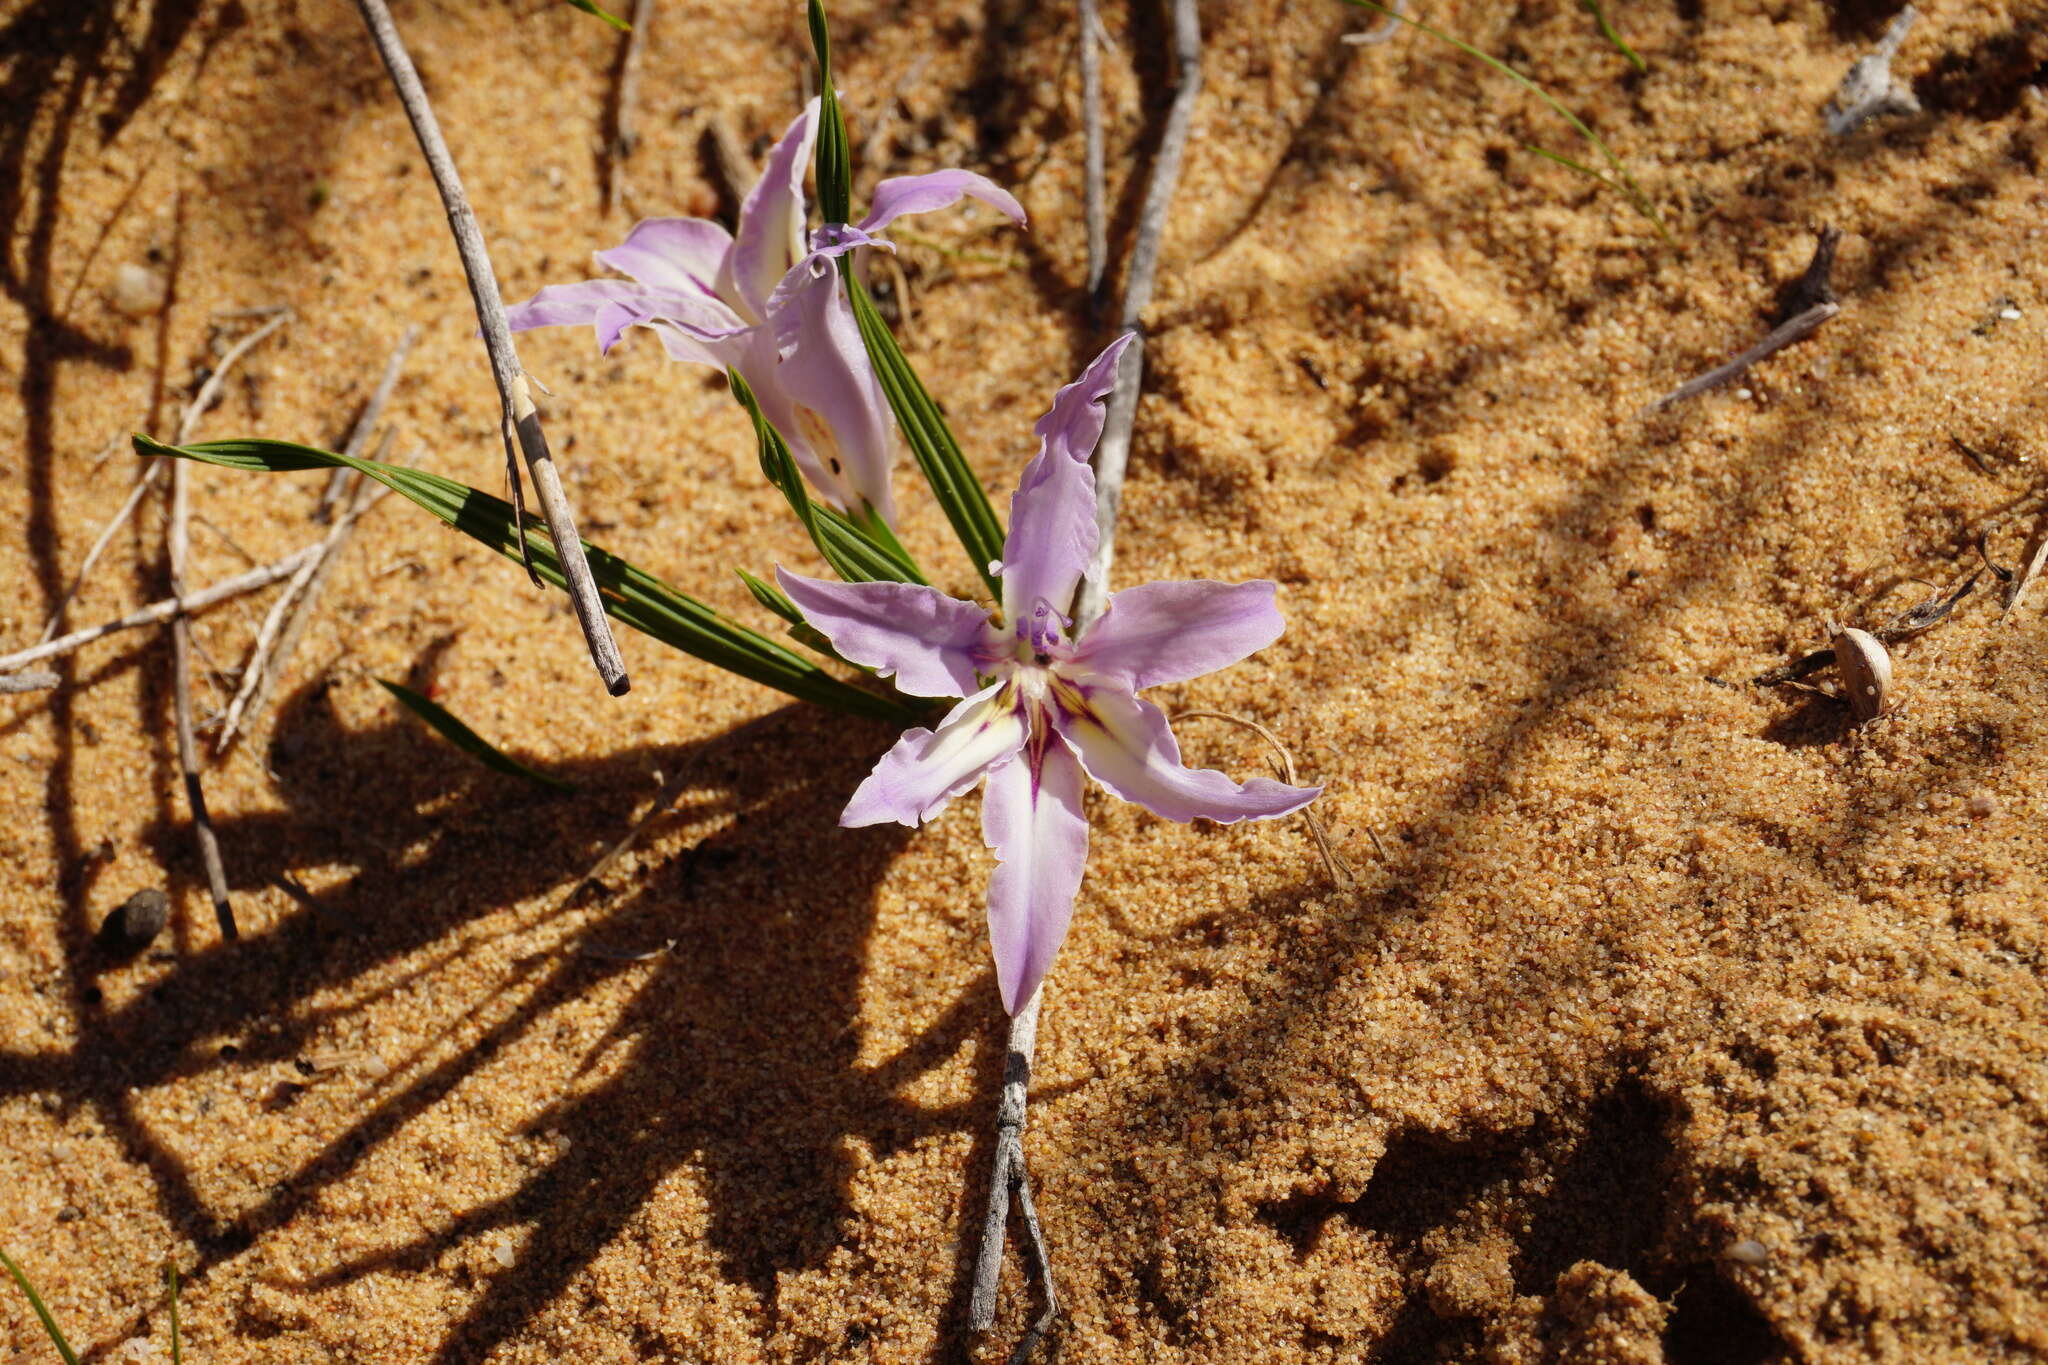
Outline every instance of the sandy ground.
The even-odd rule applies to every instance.
[[[1895,713],[1857,729],[1837,700],[1747,680],[1824,642],[1827,620],[1872,625],[2029,541],[2048,454],[2048,6],[1931,0],[1898,60],[1927,110],[1830,140],[1817,111],[1890,12],[1807,0],[1616,7],[1650,73],[1632,75],[1576,4],[1430,0],[1426,16],[1537,74],[1616,144],[1673,225],[1674,249],[1616,196],[1521,149],[1584,150],[1529,96],[1418,34],[1359,49],[1337,4],[1205,5],[1207,83],[1166,250],[1121,541],[1120,578],[1277,578],[1291,629],[1260,657],[1160,698],[1255,717],[1291,743],[1358,882],[1333,883],[1300,824],[1183,828],[1096,794],[1093,867],[1050,989],[1029,1147],[1076,1361],[2003,1361],[2048,1355],[2048,1015],[2044,1010],[2048,642],[2039,599],[2001,621],[1988,578],[1945,625],[1898,647]],[[57,692],[0,699],[0,1234],[93,1360],[143,1359],[167,1334],[158,1267],[178,1263],[191,1361],[997,1361],[1031,1311],[1013,1260],[998,1333],[968,1341],[963,1235],[983,1200],[1003,1025],[979,915],[988,862],[971,800],[922,832],[836,829],[835,812],[891,735],[800,708],[627,635],[631,695],[605,699],[559,597],[392,499],[351,543],[270,713],[205,773],[245,938],[215,931],[176,771],[166,636],[137,631],[68,657]],[[17,0],[1,33],[0,506],[0,644],[30,642],[137,469],[119,434],[170,430],[201,369],[250,325],[217,312],[289,303],[297,319],[238,370],[203,430],[338,444],[407,323],[424,331],[389,413],[432,468],[496,491],[495,407],[441,211],[352,8],[338,0]],[[910,225],[908,344],[990,487],[1005,498],[1044,402],[1106,338],[1084,306],[1078,85],[1067,6],[843,3],[834,15],[862,177],[968,164],[1015,188],[1034,218],[1028,235],[967,212]],[[512,296],[574,277],[638,215],[721,210],[705,135],[720,120],[757,156],[803,89],[799,9],[664,2],[650,31],[627,204],[602,202],[617,37],[564,5],[415,3],[399,7]],[[757,622],[732,566],[808,565],[721,384],[638,340],[599,360],[586,334],[523,343],[590,537]],[[1106,6],[1115,261],[1122,263],[1169,82],[1158,8]],[[195,472],[195,582],[305,544],[319,479]],[[1824,223],[1841,227],[1841,317],[1735,386],[1647,419],[1647,402],[1761,336]],[[372,679],[410,678],[519,757],[580,784],[568,798],[486,772],[396,711]],[[163,595],[163,511],[153,499],[71,609],[84,625]],[[202,710],[221,705],[268,602],[252,596],[204,616]],[[172,926],[133,963],[94,950],[99,920],[146,887],[171,893]],[[577,879],[680,773],[686,798],[591,895]],[[1189,757],[1248,775],[1265,760],[1246,732],[1186,721]],[[956,588],[968,575],[936,512],[914,495],[905,538]],[[131,262],[172,281],[167,310],[130,318],[110,298]],[[51,1358],[23,1302],[0,1293],[8,1359]]]

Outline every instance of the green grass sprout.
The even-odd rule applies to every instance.
[[[0,1265],[4,1267],[27,1298],[32,1308],[66,1365],[78,1365],[79,1358],[62,1333],[53,1316],[36,1290],[20,1267],[4,1250],[0,1250]]]
[[[601,8],[590,0],[565,0],[574,8],[598,18],[620,32],[629,32],[632,25]]]
[[[1647,74],[1647,65],[1614,27],[1608,18],[1600,0],[1580,0],[1582,7],[1593,16],[1601,35],[1640,73]]]
[[[1371,0],[1341,0],[1346,4],[1395,19],[1453,46],[1509,78],[1534,95],[1565,120],[1604,157],[1619,178],[1618,182],[1600,174],[1592,178],[1621,192],[1641,214],[1647,218],[1667,245],[1677,246],[1675,240],[1641,186],[1616,153],[1573,112],[1533,80],[1498,59],[1453,36]],[[1583,173],[1592,174],[1589,169],[1554,153],[1528,145],[1525,149]]]

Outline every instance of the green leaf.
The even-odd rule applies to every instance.
[[[182,1365],[181,1334],[179,1312],[179,1280],[175,1262],[167,1260],[164,1267],[169,1306],[169,1322],[172,1365]]]
[[[756,432],[759,460],[764,475],[783,495],[825,560],[845,582],[894,581],[924,584],[926,580],[891,534],[886,547],[870,537],[869,530],[879,526],[886,530],[878,517],[868,516],[860,525],[835,510],[815,503],[784,439],[764,415],[753,392],[736,370],[727,370],[732,393],[749,414]]]
[[[821,116],[816,145],[818,198],[823,222],[839,224],[850,223],[851,173],[849,139],[833,79],[828,29],[822,0],[808,0],[809,29],[819,69]]]
[[[78,1365],[79,1358],[62,1333],[44,1302],[18,1265],[4,1250],[0,1250],[0,1266],[4,1266],[29,1301],[32,1308],[66,1365]]]
[[[1001,598],[1000,581],[988,566],[1002,557],[1003,528],[989,500],[942,415],[903,353],[851,267],[850,255],[840,257],[840,265],[860,331],[879,380],[919,468],[990,593]]]
[[[607,612],[623,624],[715,666],[829,709],[900,723],[914,723],[922,712],[901,698],[878,696],[842,681],[785,646],[734,621],[625,560],[585,541],[590,567]],[[347,456],[286,442],[249,438],[176,447],[136,433],[132,443],[140,455],[169,455],[245,471],[278,472],[340,467],[353,468],[393,489],[449,524],[512,561],[522,558],[512,507],[504,501],[437,474]],[[541,579],[560,588],[564,581],[554,547],[543,526],[529,516],[525,529],[525,550]]]
[[[1582,7],[1595,18],[1597,27],[1604,38],[1640,73],[1647,73],[1647,64],[1629,45],[1608,19],[1599,0],[1580,0]]]
[[[620,32],[630,32],[631,25],[601,8],[590,0],[565,0],[574,8],[598,18]]]
[[[1354,7],[1365,8],[1407,24],[1466,53],[1504,75],[1535,95],[1570,124],[1578,133],[1599,151],[1620,178],[1620,190],[1638,211],[1648,218],[1667,245],[1677,245],[1654,206],[1626,166],[1607,144],[1564,105],[1535,82],[1510,66],[1469,44],[1438,29],[1390,9],[1374,0],[1341,0]],[[1576,165],[1552,154],[1546,154],[1566,165]],[[1600,176],[1601,183],[1613,185],[1606,177]]]
[[[536,770],[506,755],[446,709],[424,695],[406,686],[379,677],[376,682],[428,725],[458,748],[495,771],[564,791],[575,791],[574,785]]]

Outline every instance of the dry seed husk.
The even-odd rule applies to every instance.
[[[1855,628],[1844,628],[1833,637],[1832,645],[1847,700],[1858,723],[1868,722],[1883,714],[1888,704],[1892,673],[1890,657],[1884,645],[1871,633]]]

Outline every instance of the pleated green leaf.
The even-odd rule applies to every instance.
[[[505,754],[445,708],[424,695],[404,685],[380,678],[374,680],[408,709],[457,748],[473,757],[492,770],[560,790],[573,791],[575,785],[539,771]]]
[[[832,72],[829,37],[822,0],[808,0],[808,23],[819,70],[821,117],[816,144],[818,197],[823,222],[841,224],[850,222],[851,184],[850,149],[844,118],[837,96]]]
[[[878,696],[842,681],[785,646],[734,621],[625,560],[585,541],[591,571],[607,612],[623,624],[708,663],[799,698],[839,711],[904,724],[914,723],[922,712],[899,698]],[[219,466],[257,472],[283,472],[346,466],[380,482],[510,560],[521,560],[521,545],[512,507],[504,501],[443,476],[280,441],[249,438],[176,447],[136,433],[132,443],[139,454],[176,456]],[[543,524],[528,516],[523,544],[535,571],[545,581],[560,588],[564,582],[558,558]]]
[[[869,518],[864,527],[835,510],[815,503],[785,440],[764,415],[753,392],[736,370],[727,370],[733,394],[750,416],[757,438],[758,455],[763,474],[783,495],[828,565],[846,582],[893,581],[925,584],[925,578],[891,534],[886,546],[870,537],[870,529],[884,526],[878,518]]]
[[[805,621],[798,609],[777,587],[742,569],[735,569],[752,596],[765,608],[789,623],[789,635],[822,656],[843,663],[848,663],[833,647],[828,638]],[[872,669],[851,663],[847,665],[872,674]]]
[[[839,258],[856,321],[879,380],[919,468],[990,593],[1000,599],[1000,582],[989,566],[1001,558],[1004,535],[1000,520],[940,411],[905,356],[851,266],[851,255]]]

